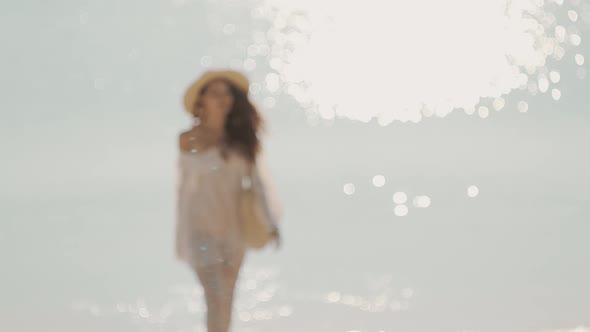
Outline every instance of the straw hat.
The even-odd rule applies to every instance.
[[[227,80],[240,90],[247,94],[249,90],[249,83],[248,78],[239,72],[232,70],[208,70],[202,74],[200,78],[199,78],[187,88],[184,97],[184,107],[187,112],[191,113],[198,100],[200,91],[209,83],[214,80],[221,79]]]

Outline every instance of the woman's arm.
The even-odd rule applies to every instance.
[[[179,151],[177,151],[176,168],[175,195],[176,207],[175,214],[176,218],[175,231],[175,254],[177,259],[182,259],[183,253],[182,249],[184,246],[182,234],[184,233],[186,220],[184,214],[187,207],[185,205],[183,199],[183,191],[185,187],[186,180],[184,167],[181,152],[181,151],[186,143],[182,133],[179,137],[179,146],[178,144]]]
[[[273,231],[278,231],[279,224],[283,215],[283,209],[281,200],[265,156],[261,154],[257,158],[256,162],[253,166],[253,173],[252,184],[256,190],[259,198],[262,203],[269,222],[269,228]]]

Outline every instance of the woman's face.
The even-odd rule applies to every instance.
[[[200,99],[202,107],[200,112],[205,112],[206,114],[200,114],[208,118],[217,117],[221,117],[225,118],[232,108],[234,101],[234,97],[231,91],[228,83],[222,80],[217,80],[209,83]]]

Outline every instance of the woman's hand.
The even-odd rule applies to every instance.
[[[281,247],[282,243],[282,241],[279,229],[275,226],[273,226],[273,227],[270,234],[271,234],[272,241],[275,243],[275,250],[277,250]]]

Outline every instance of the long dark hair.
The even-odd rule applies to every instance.
[[[227,83],[234,98],[234,102],[231,110],[228,114],[225,123],[225,145],[241,153],[250,161],[254,162],[258,153],[262,150],[259,134],[265,130],[265,123],[263,118],[259,112],[249,99],[247,94],[235,86],[231,81],[221,79]],[[210,84],[206,84],[199,93],[202,95]],[[224,158],[227,157],[227,151],[223,151]]]

